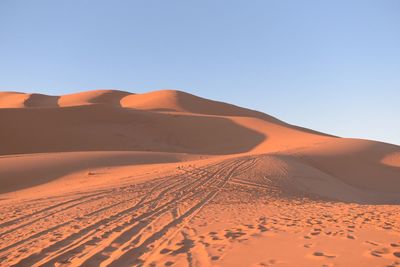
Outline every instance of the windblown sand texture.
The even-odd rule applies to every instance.
[[[164,90],[141,94],[112,90],[98,90],[61,96],[0,92],[0,266],[388,266],[400,266],[400,146],[366,140],[341,138],[288,124],[266,114],[172,90]]]

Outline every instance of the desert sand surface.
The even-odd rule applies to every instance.
[[[138,94],[115,90],[96,90],[61,96],[7,92],[0,92],[0,266],[387,266],[400,266],[400,147],[382,142],[338,137],[289,124],[266,114],[174,90],[164,90]]]

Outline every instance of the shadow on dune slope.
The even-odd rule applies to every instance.
[[[135,95],[128,92],[116,90],[108,90],[104,89],[102,90],[94,90],[77,93],[65,95],[59,97],[58,103],[60,107],[79,106],[84,105],[99,104],[122,107],[120,103],[123,98],[129,95]]]
[[[177,112],[181,112],[206,115],[219,116],[244,117],[249,117],[261,119],[265,121],[280,125],[296,130],[313,134],[333,137],[334,136],[301,127],[292,125],[284,122],[274,117],[261,112],[218,101],[207,99],[184,92],[176,90],[160,90],[142,94],[128,95],[121,100],[121,106],[127,108],[132,108],[141,110]]]
[[[239,153],[248,151],[266,139],[265,135],[237,124],[227,118],[195,116],[186,114],[168,114],[130,109],[122,109],[117,107],[102,105],[89,105],[63,108],[29,109],[0,109],[0,124],[4,126],[0,134],[0,138],[5,141],[0,148],[0,155],[49,152],[84,151],[145,151],[168,152],[219,155]]]
[[[24,106],[27,107],[58,107],[58,101],[60,97],[56,96],[52,96],[40,94],[30,94],[26,100],[24,102]]]

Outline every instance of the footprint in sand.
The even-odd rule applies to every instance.
[[[382,257],[382,255],[388,254],[390,253],[390,249],[388,248],[383,247],[385,248],[376,249],[372,251],[371,250],[371,255],[377,257]]]
[[[161,250],[160,253],[161,254],[167,254],[171,252],[172,252],[172,250],[167,248],[165,248]]]
[[[219,259],[221,257],[217,256],[212,256],[211,259],[213,261],[215,261]]]
[[[352,240],[356,239],[355,236],[348,234],[347,237],[348,239],[352,239]]]
[[[396,267],[400,266],[400,262],[393,262],[393,263],[386,266],[384,267]]]
[[[250,224],[247,224],[243,225],[250,229],[254,229],[254,225]]]
[[[216,232],[209,232],[209,236],[213,239],[211,240],[222,240],[222,239],[218,237],[218,233]]]
[[[337,257],[333,255],[328,255],[323,252],[317,251],[313,253],[313,256],[320,257],[333,258]]]
[[[260,224],[258,226],[259,231],[264,232],[268,231],[268,227],[267,229],[264,225]]]
[[[375,242],[371,241],[365,241],[365,243],[375,246],[378,246],[379,244]]]
[[[225,229],[226,233],[224,236],[228,239],[237,239],[243,236],[244,235],[246,235],[246,233],[242,232],[242,230],[241,229],[237,229],[237,231],[232,230],[228,229],[226,231]]]
[[[271,266],[277,264],[275,263],[279,263],[277,262],[279,261],[273,259],[269,260],[266,262],[261,262],[257,265],[264,266]]]

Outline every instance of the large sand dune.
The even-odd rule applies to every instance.
[[[202,98],[179,91],[166,90],[137,94],[114,90],[97,90],[61,96],[7,92],[0,93],[0,211],[0,266],[95,266],[170,265],[189,266],[323,266],[383,266],[400,262],[400,146],[366,140],[341,138],[292,125],[260,112]]]

